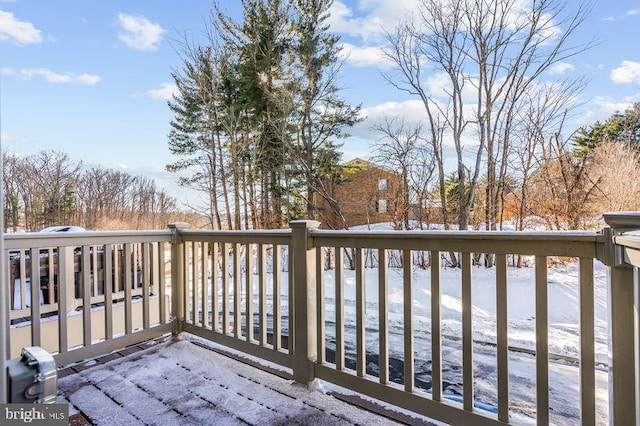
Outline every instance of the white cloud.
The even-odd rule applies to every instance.
[[[5,41],[9,40],[18,45],[24,45],[32,43],[39,43],[43,41],[41,31],[37,29],[29,22],[17,20],[13,13],[4,11],[0,11],[0,41]]]
[[[565,62],[558,62],[550,67],[549,72],[553,75],[562,75],[569,71],[571,71],[575,70],[575,66],[573,64]]]
[[[159,24],[153,23],[141,16],[135,16],[119,13],[118,16],[119,24],[122,28],[123,32],[119,33],[119,39],[130,47],[139,50],[156,50],[163,33],[166,32]]]
[[[640,8],[635,8],[627,11],[625,14],[617,16],[608,16],[603,19],[604,21],[609,22],[617,22],[622,21],[629,17],[639,16],[640,14]]]
[[[374,66],[381,66],[385,67],[393,64],[382,54],[381,47],[369,46],[358,46],[348,43],[343,43],[341,47],[340,56],[349,63],[357,67]]]
[[[383,32],[383,28],[389,30],[395,26],[400,19],[406,16],[409,11],[415,9],[420,0],[362,0],[357,3],[357,7],[351,8],[345,5],[343,1],[335,0],[330,10],[331,15],[328,21],[333,31],[360,37],[365,40],[370,39],[374,39],[381,36]]]
[[[640,63],[632,61],[625,60],[616,68],[611,71],[610,76],[611,81],[615,83],[622,84],[633,83],[640,84]]]
[[[580,126],[591,126],[597,121],[603,122],[616,113],[620,113],[631,107],[640,94],[640,93],[630,96],[626,96],[620,99],[614,99],[608,96],[597,96],[589,101],[589,109],[577,119],[577,124]]]
[[[168,100],[172,98],[172,96],[178,92],[178,87],[173,83],[169,83],[165,82],[160,85],[161,87],[157,89],[152,89],[147,91],[146,94],[149,98],[153,99]]]
[[[43,68],[28,68],[17,70],[9,68],[2,68],[0,71],[1,74],[6,75],[16,76],[24,80],[30,80],[35,77],[42,77],[49,83],[58,84],[62,83],[75,84],[94,85],[100,81],[100,77],[98,76],[85,73],[81,74],[67,73],[62,74]]]
[[[421,100],[407,100],[400,102],[387,102],[369,107],[363,108],[361,115],[366,116],[367,120],[374,121],[382,120],[386,117],[391,117],[398,116],[402,117],[409,122],[418,122],[425,118],[425,110]]]
[[[21,144],[24,144],[29,142],[29,140],[25,138],[20,137],[16,137],[13,135],[3,131],[1,132],[0,133],[0,137],[3,143],[9,143],[13,142]]]
[[[427,118],[424,106],[420,100],[411,99],[399,102],[393,101],[383,103],[363,108],[359,114],[365,119],[349,130],[349,132],[352,136],[366,140],[376,140],[380,135],[373,131],[372,127],[382,122],[389,117],[400,117],[409,125],[423,124],[426,129],[427,123]]]

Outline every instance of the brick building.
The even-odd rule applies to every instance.
[[[402,182],[401,177],[398,173],[365,160],[357,158],[346,163],[345,171],[341,177],[340,182],[333,187],[333,197],[336,201],[349,227],[360,225],[394,221],[396,209],[401,202],[401,194]],[[342,222],[336,213],[330,209],[327,203],[323,201],[320,206],[321,219],[323,227],[337,229],[343,228]]]

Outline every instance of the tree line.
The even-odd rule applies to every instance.
[[[168,104],[174,115],[168,137],[170,150],[178,159],[166,168],[171,171],[189,171],[188,176],[181,178],[181,183],[200,190],[207,201],[202,213],[208,215],[212,227],[218,229],[279,228],[295,217],[318,218],[318,202],[321,197],[335,210],[340,211],[325,183],[335,177],[341,162],[338,140],[346,136],[345,130],[358,121],[359,106],[352,107],[340,97],[336,78],[340,69],[338,37],[329,32],[327,21],[332,0],[242,0],[242,19],[237,20],[225,14],[218,3],[214,5],[206,43],[194,45],[186,35],[180,47],[182,66],[172,72],[178,92]]]
[[[516,230],[535,229],[559,230],[596,228],[600,226],[599,219],[605,211],[640,210],[640,102],[624,111],[616,113],[604,121],[580,128],[565,139],[559,134],[537,139],[529,134],[527,149],[520,152],[517,158],[525,167],[519,167],[520,174],[513,171],[505,178],[505,189],[498,211],[499,226],[508,221]],[[444,177],[444,206],[438,203],[439,187],[435,159],[428,154],[431,148],[427,138],[421,138],[416,127],[407,126],[405,122],[391,120],[376,128],[383,135],[376,145],[376,161],[396,169],[402,183],[395,190],[389,204],[393,209],[393,224],[396,229],[413,228],[435,222],[442,223],[443,217],[455,220],[460,213],[458,192],[459,182],[454,171]],[[477,185],[478,193],[469,209],[469,226],[475,229],[485,229],[487,201],[485,197],[488,179],[482,175]],[[415,206],[424,205],[426,200],[429,208],[416,210]],[[419,219],[417,226],[410,218]]]
[[[505,220],[512,219],[516,228],[581,229],[592,227],[602,211],[638,208],[637,168],[638,105],[605,121],[575,131],[567,127],[587,81],[576,73],[559,76],[556,70],[591,47],[595,41],[573,43],[573,35],[581,28],[591,8],[590,2],[493,0],[471,2],[464,0],[420,0],[415,10],[385,32],[386,43],[381,53],[393,66],[382,69],[387,82],[421,104],[422,113],[417,121],[388,115],[371,127],[380,137],[373,143],[371,160],[396,171],[402,180],[395,200],[390,200],[397,228],[411,228],[410,219],[434,220],[459,229],[501,229]],[[186,35],[180,47],[182,66],[172,74],[179,91],[168,104],[174,114],[168,139],[171,152],[178,158],[167,170],[191,172],[180,181],[202,191],[208,204],[203,210],[214,229],[279,228],[298,216],[323,220],[320,200],[347,226],[333,191],[344,177],[339,140],[361,119],[359,106],[351,106],[341,98],[337,80],[340,71],[339,38],[327,25],[332,0],[242,0],[243,17],[235,21],[214,4],[205,44],[193,44]]]
[[[153,180],[147,177],[133,175],[99,166],[85,166],[82,162],[74,161],[65,153],[53,151],[44,151],[25,157],[6,151],[3,154],[4,215],[5,231],[14,232],[24,231],[29,232],[51,226],[64,225],[73,225],[96,230],[165,228],[166,224],[182,216],[177,207],[176,199],[168,194],[164,189],[158,188]]]

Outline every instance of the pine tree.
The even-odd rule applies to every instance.
[[[340,156],[330,153],[341,148],[334,140],[346,136],[343,128],[352,126],[360,120],[358,116],[360,107],[352,107],[339,97],[339,88],[336,82],[341,63],[339,59],[339,36],[330,33],[327,21],[333,0],[295,0],[294,5],[296,13],[294,28],[297,36],[293,49],[296,60],[297,87],[299,98],[299,106],[296,114],[297,146],[299,169],[303,171],[303,178],[306,182],[306,214],[308,218],[315,218],[318,203],[315,197],[316,192],[323,189],[318,184],[327,170],[335,168],[337,164],[327,164],[328,159],[340,160]],[[325,199],[327,194],[321,194]],[[319,155],[322,159],[317,161]]]

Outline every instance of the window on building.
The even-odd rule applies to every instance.
[[[388,211],[387,200],[381,200],[383,199],[376,201],[376,211],[379,213],[387,213]]]
[[[385,190],[387,189],[387,185],[388,183],[387,179],[379,179],[378,182],[378,189],[381,190]]]

